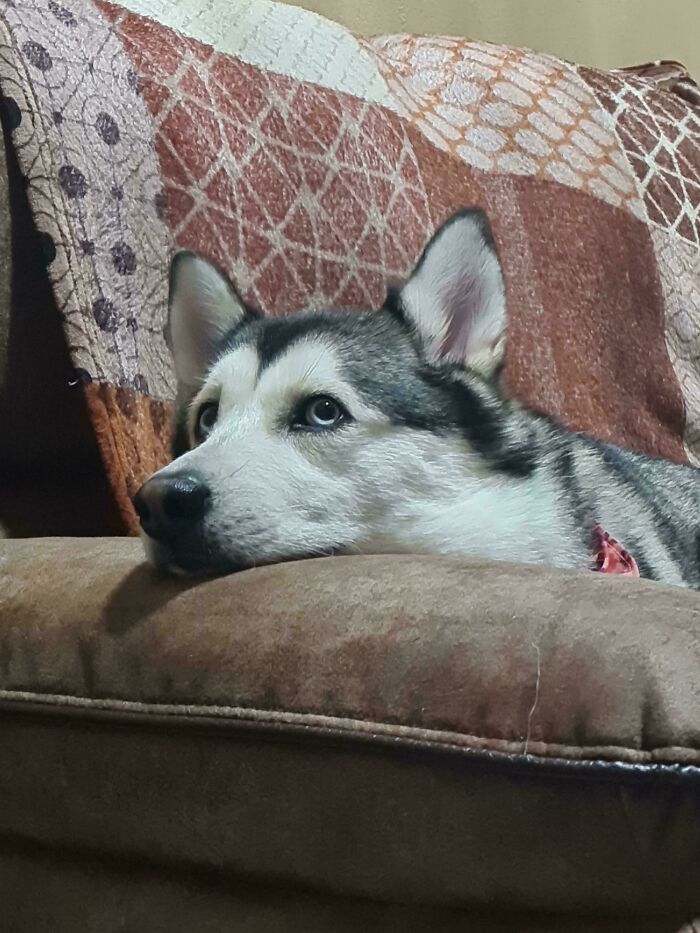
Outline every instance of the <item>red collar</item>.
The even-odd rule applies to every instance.
[[[635,560],[621,545],[599,526],[596,523],[593,527],[594,571],[612,574],[616,574],[640,577],[639,569]]]

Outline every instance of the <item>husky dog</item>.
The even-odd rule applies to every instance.
[[[593,570],[600,528],[626,546],[643,578],[700,589],[700,470],[641,455],[569,430],[503,396],[499,388],[499,366],[505,330],[505,297],[500,264],[485,216],[478,210],[462,210],[450,218],[433,236],[404,286],[390,291],[380,311],[300,311],[281,318],[265,318],[245,304],[225,274],[192,253],[178,253],[171,268],[167,337],[176,369],[179,407],[173,462],[153,475],[134,497],[147,552],[153,564],[177,574],[224,573],[263,563],[339,553],[405,552],[493,558]]]

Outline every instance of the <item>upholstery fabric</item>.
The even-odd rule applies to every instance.
[[[549,56],[470,40],[398,36],[362,39],[306,11],[265,2],[229,4],[228,20],[172,15],[182,33],[102,0],[16,0],[0,13],[0,84],[15,116],[12,139],[27,187],[68,345],[124,530],[136,529],[129,495],[167,455],[173,378],[162,334],[168,259],[176,246],[196,249],[230,269],[248,299],[275,315],[301,305],[376,306],[390,280],[407,274],[430,232],[454,208],[473,203],[489,211],[504,266],[510,315],[506,378],[514,395],[575,427],[671,459],[700,462],[699,285],[700,107],[697,88],[681,66],[670,64],[609,73],[576,66]],[[147,0],[132,3],[148,13]]]
[[[73,852],[78,886],[84,858],[97,851],[108,875],[132,862],[317,891],[332,896],[447,909],[544,911],[562,914],[692,917],[700,910],[700,681],[700,629],[695,595],[629,578],[468,561],[404,558],[335,558],[273,566],[196,584],[157,579],[143,564],[138,542],[122,539],[58,540],[0,542],[0,730],[4,759],[13,765],[0,771],[0,837],[29,861],[43,859],[49,881],[57,852]]]
[[[519,565],[405,556],[340,558],[283,564],[192,585],[173,579],[158,580],[144,561],[140,543],[107,539],[2,543],[3,689],[89,701],[184,704],[197,700],[209,708],[224,707],[346,719],[352,732],[355,719],[381,724],[381,731],[423,737],[421,730],[431,730],[431,741],[516,753],[582,759],[700,765],[700,634],[696,593],[637,580]]]
[[[105,858],[98,853],[54,850],[13,840],[0,850],[0,889],[3,893],[4,916],[14,933],[174,933],[358,933],[491,933],[697,933],[698,925],[687,921],[681,911],[667,915],[599,918],[590,914],[575,916],[548,912],[542,913],[471,910],[464,907],[401,905],[331,894],[278,882],[256,884],[249,876],[239,881],[221,870],[203,871],[168,862]]]

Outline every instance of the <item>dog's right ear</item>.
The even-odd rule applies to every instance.
[[[178,397],[182,399],[193,394],[205,376],[224,337],[248,316],[255,314],[245,304],[224,272],[213,264],[189,251],[176,253],[171,263],[169,285],[168,319],[165,331],[166,341],[173,357],[178,386]]]
[[[486,214],[477,209],[465,209],[457,212],[438,228],[424,250],[412,274],[400,290],[390,295],[388,307],[409,326],[429,359],[445,358],[481,371],[485,375],[490,375],[498,365],[503,352],[506,327],[505,288],[500,264]]]

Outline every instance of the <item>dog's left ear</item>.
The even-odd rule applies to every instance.
[[[498,365],[502,356],[506,325],[505,293],[502,272],[488,222],[484,213],[476,208],[457,212],[437,230],[425,248],[411,276],[398,293],[395,300],[396,309],[417,336],[430,359],[446,358],[491,374]]]
[[[242,322],[245,317],[256,313],[247,307],[224,272],[205,259],[189,251],[180,251],[173,257],[170,270],[168,319],[165,331],[166,341],[173,357],[178,386],[178,398],[183,399],[194,393],[214,361],[221,342],[227,334]]]

